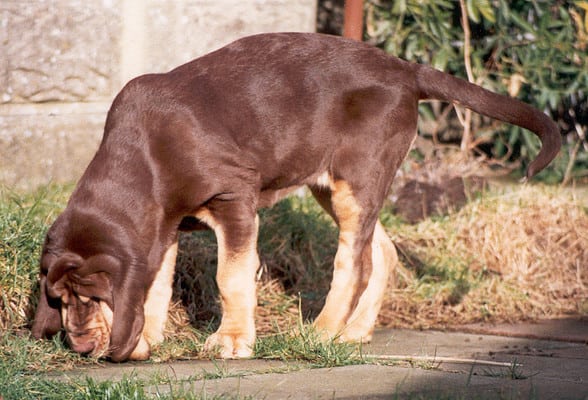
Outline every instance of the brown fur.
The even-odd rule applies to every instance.
[[[560,149],[559,129],[547,116],[517,100],[498,95],[428,67],[402,61],[368,45],[321,34],[261,34],[245,38],[166,73],[141,76],[128,83],[113,102],[107,118],[103,140],[64,211],[49,230],[41,259],[41,297],[33,328],[35,337],[50,336],[61,328],[60,312],[66,315],[64,327],[74,350],[95,355],[108,354],[114,361],[148,358],[150,346],[161,339],[165,315],[155,316],[144,308],[151,291],[163,294],[147,304],[169,301],[168,273],[157,274],[161,268],[169,268],[178,229],[196,229],[207,225],[215,231],[219,242],[219,264],[217,277],[223,308],[221,327],[207,342],[207,349],[218,349],[222,357],[245,357],[251,355],[255,334],[254,324],[257,221],[256,209],[270,205],[298,186],[308,185],[321,204],[334,217],[341,231],[332,287],[325,306],[315,323],[325,336],[351,340],[369,340],[385,286],[376,280],[385,279],[396,260],[395,250],[376,218],[395,174],[416,135],[418,100],[432,98],[459,103],[483,114],[525,127],[538,134],[544,147],[529,169],[529,177],[547,165]],[[167,305],[154,313],[164,314]],[[114,315],[109,326],[108,310]]]

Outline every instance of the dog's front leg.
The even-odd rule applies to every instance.
[[[205,351],[217,353],[223,358],[246,358],[252,355],[256,335],[254,318],[257,301],[255,277],[259,264],[257,249],[258,218],[254,211],[250,217],[242,213],[238,215],[222,213],[212,209],[207,209],[198,213],[198,217],[208,224],[214,229],[218,245],[218,264],[216,278],[219,291],[222,309],[222,318],[218,330],[208,338],[205,344]]]

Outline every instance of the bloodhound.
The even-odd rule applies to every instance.
[[[255,328],[258,215],[257,209],[269,206],[299,186],[306,185],[340,228],[332,282],[324,307],[313,324],[326,337],[349,341],[370,341],[390,270],[397,261],[395,249],[378,220],[378,214],[397,170],[416,136],[419,99],[434,99],[457,103],[484,115],[529,129],[540,137],[542,149],[527,171],[530,178],[554,159],[560,147],[559,127],[543,113],[517,100],[487,90],[431,68],[397,59],[367,44],[319,34],[281,33],[249,36],[164,74],[143,75],[129,82],[116,97],[107,115],[103,140],[63,212],[48,231],[41,258],[40,285],[41,295],[32,329],[34,337],[48,337],[63,329],[73,351],[116,361],[148,359],[151,347],[161,341],[171,293],[179,230],[204,226],[214,230],[218,243],[218,267],[216,275],[223,313],[218,330],[208,338],[205,348],[217,350],[222,358],[251,357],[256,334]]]

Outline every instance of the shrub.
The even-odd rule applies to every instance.
[[[367,0],[366,33],[369,41],[402,58],[428,64],[461,77],[467,77],[464,48],[471,47],[471,70],[475,82],[493,91],[507,93],[533,105],[551,115],[559,124],[564,135],[565,151],[542,177],[561,181],[566,176],[579,178],[588,175],[588,145],[585,134],[588,124],[588,1],[546,0],[527,1],[485,0],[465,0],[470,32],[470,44],[466,39],[461,21],[460,2],[444,0],[421,1],[411,0]],[[479,136],[474,142],[480,150],[497,158],[516,162],[523,168],[534,158],[539,148],[538,139],[532,134],[517,127],[505,126],[498,127],[491,122],[481,118],[473,121],[473,130]],[[437,105],[423,105],[420,110],[424,119],[437,119],[447,116],[455,120],[455,116]],[[442,141],[457,141],[462,131],[450,122],[440,124],[448,128],[438,133]]]

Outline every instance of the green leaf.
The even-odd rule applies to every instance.
[[[466,0],[466,7],[469,18],[476,23],[480,23],[481,17],[492,23],[496,22],[493,8],[489,0]]]
[[[393,14],[398,15],[406,13],[407,7],[406,0],[396,0],[393,7],[392,12]]]
[[[439,70],[444,71],[445,71],[450,58],[451,58],[453,54],[451,50],[447,48],[442,48],[434,55],[432,61],[433,67]]]
[[[530,24],[525,21],[522,17],[514,13],[513,12],[510,16],[513,22],[522,29],[526,32],[534,33],[535,31],[534,27]]]
[[[491,4],[489,0],[479,0],[478,3],[479,10],[483,17],[488,21],[492,23],[496,23],[496,18],[494,13],[494,9]]]
[[[476,23],[480,23],[480,15],[478,9],[478,8],[474,3],[476,2],[473,0],[468,0],[466,1],[466,5],[467,13],[469,18]]]

